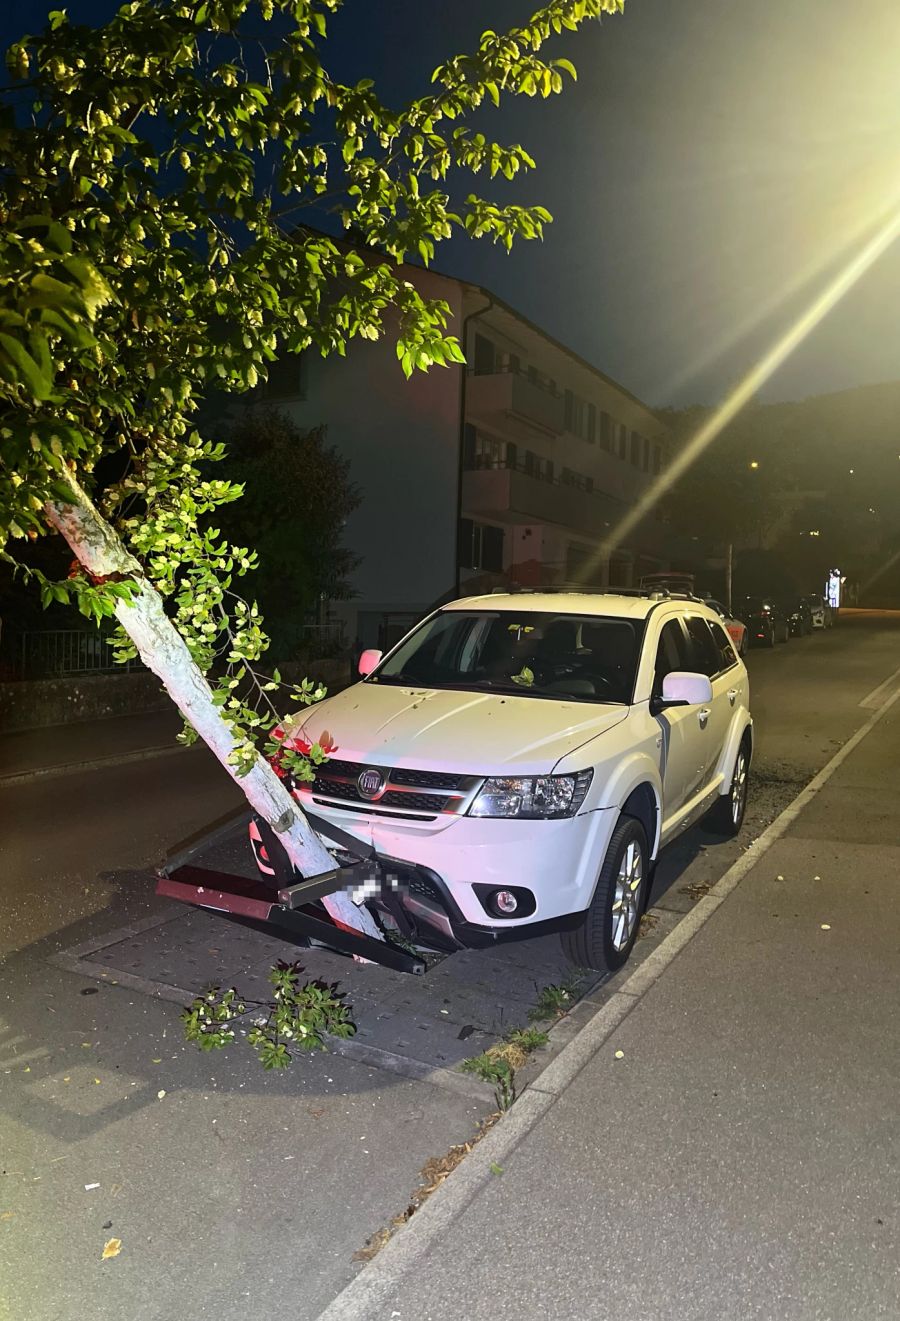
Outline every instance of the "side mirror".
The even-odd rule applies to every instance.
[[[712,689],[710,680],[707,676],[694,672],[673,671],[664,677],[662,689],[662,699],[657,704],[657,710],[670,706],[698,706],[710,703],[712,699]]]
[[[381,661],[382,657],[382,651],[375,649],[367,649],[361,654],[358,664],[358,672],[360,676],[365,677],[372,673]]]

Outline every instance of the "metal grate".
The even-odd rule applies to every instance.
[[[391,771],[390,780],[394,784],[428,788],[455,789],[459,788],[460,782],[463,777],[446,773],[398,768]]]

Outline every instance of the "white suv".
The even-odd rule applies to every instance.
[[[516,593],[460,599],[431,614],[386,655],[366,651],[359,665],[364,680],[312,709],[301,730],[306,741],[332,739],[337,749],[311,784],[297,788],[301,803],[314,816],[375,849],[392,889],[375,904],[413,938],[450,947],[485,945],[501,938],[560,929],[567,954],[577,966],[614,970],[627,960],[647,901],[653,864],[661,847],[713,808],[723,833],[736,834],[744,818],[752,744],[748,675],[716,613],[700,600],[661,593]]]

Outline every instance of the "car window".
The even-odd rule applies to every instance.
[[[725,630],[716,622],[707,621],[720,656],[719,672],[726,670],[736,663],[736,658],[733,646],[729,637]]]
[[[661,633],[657,651],[653,688],[653,697],[661,697],[664,677],[674,671],[685,671],[692,667],[687,643],[681,623],[677,620],[671,620],[664,625]]]
[[[613,703],[631,702],[643,627],[642,621],[602,616],[589,616],[524,610],[520,611],[444,611],[426,621],[381,664],[367,682],[410,684],[432,688],[456,688],[539,697]]]
[[[690,615],[685,621],[692,646],[693,662],[690,668],[711,678],[719,672],[722,667],[721,656],[706,620],[701,616]]]

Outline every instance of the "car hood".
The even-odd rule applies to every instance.
[[[328,735],[335,745],[336,756],[347,760],[473,775],[548,774],[563,757],[620,723],[627,715],[628,707],[518,696],[359,683],[315,707],[302,726],[304,736],[314,741]]]

